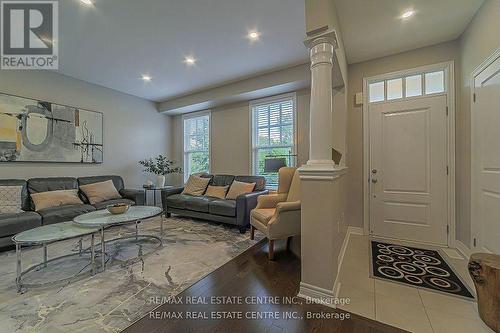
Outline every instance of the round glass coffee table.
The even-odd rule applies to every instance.
[[[47,267],[48,263],[65,257],[74,256],[74,253],[52,258],[48,261],[48,256],[47,245],[57,242],[75,238],[80,238],[79,243],[79,256],[83,255],[82,242],[83,236],[91,235],[90,256],[92,274],[96,272],[95,262],[94,234],[100,230],[98,227],[86,227],[78,225],[72,222],[63,222],[60,223],[42,226],[19,233],[12,237],[12,241],[15,243],[17,260],[16,279],[16,284],[19,292],[24,284],[21,281],[23,276],[32,271]],[[43,246],[43,262],[32,266],[22,272],[21,251],[23,246],[39,246]],[[35,285],[43,285],[49,283],[59,282],[73,278],[74,276],[71,277],[45,283],[40,283]],[[36,284],[25,284],[30,286]]]
[[[79,216],[73,219],[73,222],[84,227],[97,227],[100,229],[101,239],[100,243],[102,255],[101,256],[101,264],[102,270],[106,270],[106,243],[108,243],[119,240],[134,238],[136,242],[139,242],[139,238],[155,240],[159,242],[158,248],[162,246],[162,240],[160,237],[152,235],[139,234],[138,225],[144,220],[162,215],[163,210],[159,207],[143,206],[131,206],[126,213],[114,215],[106,210],[101,210],[87,213]],[[105,241],[105,229],[109,228],[113,226],[125,225],[127,224],[135,224],[135,234],[131,236],[124,236]],[[137,256],[139,258],[143,256],[142,249],[140,246]],[[161,226],[161,233],[163,233],[163,219],[162,217]]]

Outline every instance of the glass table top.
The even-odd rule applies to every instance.
[[[99,231],[99,227],[87,227],[76,224],[70,221],[71,222],[65,222],[42,226],[16,234],[12,239],[15,243],[45,243],[67,239],[68,239],[91,234]]]
[[[149,206],[131,206],[128,211],[122,214],[114,215],[107,211],[106,209],[92,212],[81,215],[73,219],[76,224],[84,226],[106,226],[126,223],[153,217],[160,215],[163,212],[161,208],[157,207]]]

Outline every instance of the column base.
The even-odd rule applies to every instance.
[[[311,285],[304,282],[300,282],[300,287],[299,292],[297,296],[304,299],[309,302],[324,305],[332,308],[336,308],[338,301],[334,292],[334,291]]]
[[[347,171],[347,167],[340,166],[336,166],[333,162],[326,164],[318,163],[313,163],[316,161],[308,161],[308,163],[302,166],[298,169],[300,178],[302,180],[333,180],[346,173]],[[313,162],[310,165],[309,162]]]

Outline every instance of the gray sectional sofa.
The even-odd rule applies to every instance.
[[[125,189],[123,179],[119,176],[96,176],[92,177],[71,178],[69,177],[47,178],[35,178],[27,180],[12,179],[0,180],[0,185],[7,186],[23,186],[22,193],[22,208],[24,212],[13,214],[0,214],[0,248],[7,246],[12,245],[11,237],[20,232],[40,226],[67,221],[71,221],[76,216],[92,211],[103,209],[108,205],[121,202],[133,205],[144,205],[144,194],[143,190],[135,190]],[[111,200],[91,205],[81,190],[79,194],[84,204],[62,206],[44,209],[36,212],[33,202],[30,197],[30,193],[35,193],[58,190],[78,189],[80,185],[102,182],[108,180],[112,180],[116,188],[121,195],[122,199]]]
[[[242,182],[253,183],[257,183],[253,192],[238,196],[236,200],[221,199],[207,196],[194,196],[182,194],[184,187],[181,186],[162,190],[162,201],[164,210],[167,216],[173,213],[179,215],[219,222],[230,224],[237,226],[242,234],[245,232],[249,224],[250,212],[256,206],[258,196],[269,193],[265,188],[266,182],[265,177],[259,176],[211,175],[203,174],[201,177],[211,178],[209,185],[220,186],[231,185],[234,180]]]

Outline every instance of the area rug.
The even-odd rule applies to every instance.
[[[465,285],[437,251],[379,242],[375,241],[371,241],[372,274],[376,278],[407,284],[415,287],[424,288],[470,299],[474,299],[474,297]]]
[[[107,270],[93,276],[87,275],[69,282],[52,284],[43,287],[29,288],[22,293],[18,293],[15,286],[16,264],[15,251],[0,253],[0,332],[48,332],[52,333],[67,332],[119,332],[160,304],[156,303],[179,293],[211,272],[257,243],[261,239],[259,234],[254,241],[249,239],[249,232],[241,235],[237,228],[196,220],[173,217],[164,221],[163,246],[141,260],[125,265],[114,259],[124,255],[126,244],[117,245],[106,250],[110,253]],[[48,249],[49,258],[74,252],[77,256],[56,261],[43,271],[32,273],[31,279],[41,279],[88,268],[88,261],[78,257],[78,247],[77,240],[68,240],[50,245]],[[23,268],[40,262],[42,255],[42,248],[23,251]],[[140,228],[141,233],[160,236],[160,218],[152,220],[144,221]],[[107,230],[106,235],[107,239],[134,233],[134,226],[128,227],[117,227]],[[89,244],[88,237],[83,243]]]

